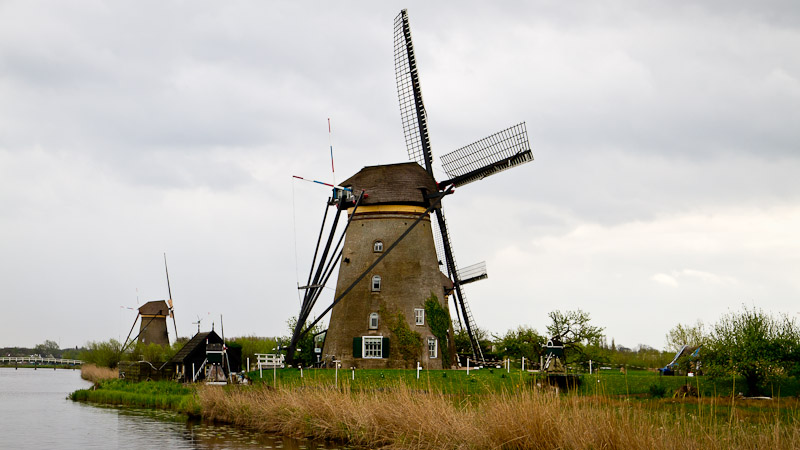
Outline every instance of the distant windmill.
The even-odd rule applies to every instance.
[[[327,242],[321,246],[327,213],[327,208],[307,284],[301,287],[305,292],[293,337],[287,351],[287,358],[291,360],[299,339],[332,310],[322,354],[336,358],[347,366],[366,367],[401,367],[407,363],[391,343],[395,318],[401,313],[410,329],[419,333],[423,340],[418,357],[429,367],[449,368],[454,361],[443,361],[443,348],[453,349],[452,330],[448,330],[441,343],[442,329],[435,333],[425,316],[425,300],[434,294],[444,309],[448,308],[447,297],[452,295],[458,318],[469,336],[473,358],[484,360],[475,332],[476,325],[462,288],[464,284],[486,278],[485,263],[480,263],[462,270],[457,268],[441,201],[456,188],[533,160],[524,122],[442,156],[443,167],[449,179],[437,182],[434,177],[432,153],[417,67],[406,10],[402,10],[395,20],[394,48],[396,77],[403,129],[409,157],[414,162],[366,167],[334,189],[328,205],[337,207]],[[307,326],[306,322],[334,268],[341,261],[334,302]],[[342,211],[347,211],[348,219],[341,236],[331,251],[337,223]]]
[[[178,336],[174,313],[173,303],[166,258],[164,253],[165,269],[169,296],[169,300],[156,300],[147,302],[137,308],[137,315],[135,319],[123,346],[123,351],[134,342],[146,344],[155,343],[164,346],[169,346],[169,340],[167,328],[167,317],[171,317],[173,320],[176,341]],[[130,337],[138,320],[140,323],[139,333],[132,339]],[[122,306],[122,308],[133,309],[133,308]],[[138,287],[137,289],[137,304],[138,302]]]

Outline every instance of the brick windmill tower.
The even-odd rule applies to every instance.
[[[286,356],[291,360],[301,337],[332,310],[322,352],[325,359],[339,361],[344,367],[377,368],[407,367],[418,362],[430,369],[450,368],[455,362],[452,330],[447,299],[453,298],[458,323],[469,334],[474,360],[482,360],[483,356],[474,333],[476,326],[461,286],[487,277],[484,263],[458,270],[441,202],[455,188],[533,160],[524,122],[442,156],[442,165],[449,178],[438,183],[433,176],[433,158],[406,9],[395,20],[395,65],[401,116],[410,162],[366,167],[334,188],[327,205],[337,208],[327,241],[322,245],[325,217],[308,281],[295,330]],[[312,309],[337,264],[339,273],[334,301],[311,324],[306,325]],[[347,221],[341,236],[331,252],[341,211],[346,211]]]

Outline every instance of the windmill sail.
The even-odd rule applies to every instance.
[[[417,162],[432,175],[432,155],[427,126],[427,117],[422,98],[421,90],[416,61],[409,26],[407,11],[404,8],[395,20],[394,48],[396,79],[403,131],[410,160]]]
[[[402,124],[409,158],[418,163],[433,177],[432,154],[427,122],[427,116],[422,97],[418,70],[411,37],[407,11],[403,9],[395,20],[394,46],[396,79]],[[474,358],[484,359],[478,342],[472,330],[476,327],[461,287],[457,268],[443,211],[440,205],[436,210],[437,221],[434,229],[438,258],[446,264],[447,273],[454,285],[456,308],[460,307],[463,321],[470,339]]]
[[[453,184],[457,187],[482,179],[499,172],[533,160],[526,128],[523,122],[447,154],[441,157],[443,168],[451,179],[439,183],[440,187]]]

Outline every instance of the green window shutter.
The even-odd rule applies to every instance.
[[[356,358],[362,358],[362,338],[360,337],[354,337],[353,340],[353,357]]]
[[[385,338],[382,338],[382,352],[381,357],[384,358],[388,358],[390,353],[390,346],[389,341],[391,340],[387,337],[383,337]]]

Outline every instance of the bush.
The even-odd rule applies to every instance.
[[[99,367],[116,368],[121,358],[121,343],[113,339],[106,342],[91,342],[87,343],[86,348],[80,355],[80,359],[85,362],[94,364]]]
[[[660,384],[656,384],[654,383],[649,386],[648,390],[651,397],[656,398],[664,398],[667,392],[667,388]]]

